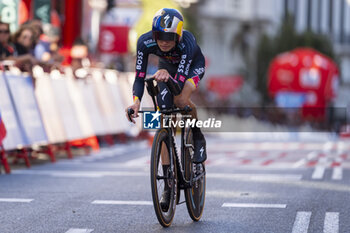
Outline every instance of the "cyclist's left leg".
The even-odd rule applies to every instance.
[[[177,77],[178,83],[179,81],[180,86],[183,86],[182,91],[179,95],[174,97],[174,102],[176,106],[182,108],[188,105],[192,108],[191,114],[193,119],[198,119],[197,114],[196,108],[195,104],[191,100],[191,96],[198,87],[200,80],[203,78],[205,70],[205,59],[199,59],[198,61],[194,62],[189,70],[188,75],[189,78],[185,81],[183,76]],[[205,161],[207,157],[206,148],[206,142],[204,136],[199,128],[195,125],[192,129],[193,134],[194,146],[194,163],[201,163]]]
[[[191,97],[192,93],[196,90],[195,84],[194,86],[191,81],[187,80],[184,85],[184,87],[180,95],[174,97],[174,101],[176,106],[180,108],[184,108],[186,105],[190,106],[192,110],[189,114],[191,114],[193,120],[194,119],[198,119],[197,114],[196,105],[191,101]],[[199,128],[195,125],[192,129],[193,134],[194,146],[194,162],[197,163],[201,163],[205,161],[207,157],[206,152],[206,142],[204,136]]]

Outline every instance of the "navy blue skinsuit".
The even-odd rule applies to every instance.
[[[159,69],[166,69],[172,77],[177,80],[181,88],[183,88],[185,81],[188,80],[197,87],[199,82],[203,77],[205,70],[205,59],[193,35],[189,32],[184,30],[181,40],[170,52],[162,52],[159,48],[156,42],[152,37],[152,30],[140,36],[137,43],[136,77],[133,87],[133,96],[141,100],[144,90],[144,81],[146,74],[148,59],[149,54],[153,54],[159,57]],[[159,84],[160,92],[157,98],[158,105],[161,109],[168,108],[173,106],[173,97],[164,83],[160,82]]]

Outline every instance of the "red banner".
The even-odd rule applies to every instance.
[[[0,144],[1,144],[3,139],[5,138],[6,134],[6,130],[3,120],[2,122],[1,113],[0,115]]]
[[[102,25],[101,25],[100,31],[100,35],[98,47],[100,52],[109,54],[118,53],[122,54],[128,52],[128,39],[129,27],[127,26]]]
[[[310,96],[309,98],[309,105],[315,106],[315,104],[319,104],[325,102],[318,99],[325,99],[323,100],[328,101],[336,96],[339,72],[336,64],[329,58],[313,49],[306,48],[302,48],[287,52],[279,55],[271,62],[269,70],[269,78],[268,87],[270,95],[273,97],[280,91],[288,91],[301,93],[305,93]]]
[[[268,91],[271,96],[275,98],[280,93],[287,92],[304,95],[305,96],[305,100],[302,106],[302,111],[304,118],[315,119],[321,119],[325,117],[325,108],[329,102],[336,96],[338,87],[339,71],[337,65],[331,59],[315,50],[308,48],[301,48],[278,55],[271,63],[269,69]]]
[[[239,90],[243,84],[243,80],[241,76],[217,76],[213,77],[210,77],[208,81],[207,82],[207,89],[219,95],[219,97],[223,99],[228,97],[231,94]]]

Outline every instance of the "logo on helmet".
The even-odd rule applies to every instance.
[[[165,27],[169,27],[168,22],[168,21],[170,18],[169,14],[168,16],[167,14],[164,18],[165,22],[164,20],[165,24]]]
[[[153,38],[156,40],[160,39],[163,40],[174,40],[178,42],[180,42],[180,41],[182,37],[183,25],[183,16],[178,10],[174,9],[167,8],[163,8],[156,13],[153,19],[153,24],[152,28],[153,34]],[[165,33],[166,34],[161,34],[161,33]]]

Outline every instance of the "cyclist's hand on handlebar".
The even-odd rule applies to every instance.
[[[156,81],[159,82],[167,82],[169,78],[170,75],[169,74],[167,70],[165,69],[161,69],[157,71],[154,75]]]
[[[137,99],[134,104],[125,109],[126,113],[126,116],[129,121],[135,124],[136,123],[134,119],[132,118],[137,118],[138,116],[138,112],[140,108],[140,100]],[[129,117],[129,114],[128,109],[132,109],[133,111],[133,115],[132,113]]]

